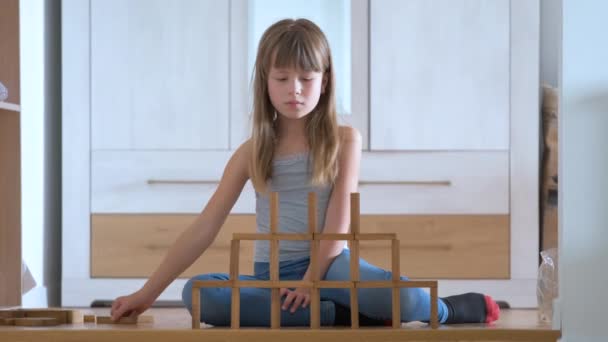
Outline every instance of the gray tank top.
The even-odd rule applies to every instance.
[[[315,187],[310,184],[312,167],[308,153],[300,153],[273,160],[273,176],[269,183],[269,192],[279,192],[279,225],[278,230],[282,233],[308,233],[308,192],[317,192],[317,232],[322,231],[325,220],[325,216],[332,188],[331,186]],[[279,256],[279,261],[292,260],[303,258],[310,256],[310,241],[280,241]],[[268,194],[261,194],[256,192],[256,220],[258,233],[270,233],[270,223],[269,198]],[[269,241],[254,241],[254,262],[269,262],[270,251],[269,246]]]

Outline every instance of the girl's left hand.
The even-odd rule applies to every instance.
[[[291,310],[289,311],[293,314],[300,305],[305,308],[309,305],[310,301],[310,288],[297,288],[292,290],[285,288],[280,288],[280,296],[282,297],[287,294],[282,306],[282,310],[287,310],[291,304]]]

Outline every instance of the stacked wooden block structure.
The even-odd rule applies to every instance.
[[[278,233],[279,196],[275,191],[270,196],[270,234],[252,233],[235,233],[231,242],[229,280],[221,281],[198,280],[193,282],[192,291],[192,329],[200,329],[200,288],[224,288],[228,287],[232,289],[231,328],[240,329],[240,288],[271,288],[271,329],[280,329],[280,288],[311,288],[310,315],[310,329],[320,329],[320,288],[350,288],[351,328],[359,328],[358,310],[358,288],[392,288],[392,327],[396,329],[401,328],[400,288],[430,288],[430,299],[431,303],[430,324],[433,329],[438,328],[437,301],[437,281],[401,281],[400,276],[400,256],[399,241],[394,234],[360,233],[360,193],[352,193],[350,200],[350,233],[340,234],[316,233],[316,193],[310,192],[308,198],[308,217],[309,227],[308,234]],[[391,242],[392,256],[392,281],[360,281],[359,272],[359,242],[365,240],[385,240]],[[314,281],[279,281],[279,244],[281,240],[311,241],[311,267]],[[342,281],[321,281],[317,264],[320,240],[348,240],[351,255],[350,266],[350,280]],[[239,257],[240,243],[244,240],[270,240],[270,281],[239,281]]]

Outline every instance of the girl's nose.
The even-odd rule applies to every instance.
[[[296,80],[295,80],[292,85],[291,89],[291,93],[296,94],[301,94],[302,89],[302,85],[300,81]]]

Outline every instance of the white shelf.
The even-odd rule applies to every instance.
[[[0,100],[0,109],[3,109],[11,111],[20,112],[20,105],[6,102],[1,102]]]

